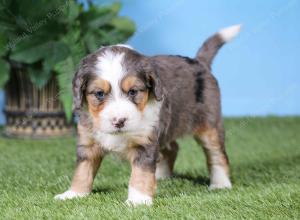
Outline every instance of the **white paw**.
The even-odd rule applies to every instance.
[[[56,195],[54,198],[54,199],[59,200],[65,200],[69,199],[78,198],[84,197],[90,194],[88,193],[80,193],[69,190],[61,194]]]
[[[225,170],[222,166],[213,166],[212,168],[210,180],[211,182],[209,188],[209,190],[219,189],[223,189],[227,188],[228,189],[232,188],[232,185],[228,176]]]
[[[163,179],[170,178],[172,177],[172,173],[169,166],[167,161],[165,160],[161,160],[163,161],[159,161],[159,164],[158,162],[155,174],[156,179],[159,180]]]
[[[142,205],[151,206],[153,203],[152,199],[138,200],[133,200],[127,199],[126,202],[127,205],[131,206],[136,207],[140,205]]]
[[[210,184],[209,189],[209,190],[222,189],[231,189],[232,187],[231,182],[229,181],[225,183],[214,184]]]
[[[130,205],[135,207],[139,205],[144,205],[151,206],[153,202],[153,200],[151,196],[144,194],[140,192],[132,187],[129,187],[128,199],[126,200],[126,204]]]

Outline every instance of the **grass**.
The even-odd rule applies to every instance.
[[[180,140],[181,149],[175,166],[176,178],[159,182],[155,201],[152,207],[129,208],[124,204],[127,194],[127,184],[130,172],[128,164],[114,156],[110,156],[106,158],[96,178],[92,195],[86,198],[67,201],[57,201],[53,199],[54,195],[62,192],[68,188],[75,163],[75,138],[47,140],[43,141],[19,140],[0,138],[0,219],[149,219],[293,219],[300,219],[300,118],[295,117],[283,118],[267,117],[269,118],[251,118],[225,119],[227,134],[227,149],[231,163],[233,186],[232,190],[210,192],[207,188],[208,181],[204,157],[200,147],[189,137]]]

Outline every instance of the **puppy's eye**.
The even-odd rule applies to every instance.
[[[95,95],[99,100],[103,100],[105,96],[105,93],[103,91],[99,91],[95,93]]]
[[[139,90],[134,89],[130,89],[128,92],[128,96],[133,97],[135,97],[137,95],[138,91]]]

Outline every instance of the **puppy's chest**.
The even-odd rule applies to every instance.
[[[110,152],[114,152],[121,153],[125,152],[130,148],[134,146],[147,144],[149,141],[149,134],[129,135],[122,134],[118,135],[114,135],[101,133],[99,131],[94,137],[95,141],[105,150]]]
[[[98,132],[94,137],[94,138],[96,141],[104,150],[116,152],[122,152],[126,150],[130,144],[131,142],[130,138],[124,135],[117,135],[105,134]]]

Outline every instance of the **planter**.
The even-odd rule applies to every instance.
[[[11,73],[10,78],[5,87],[6,98],[4,111],[6,118],[6,125],[4,130],[4,134],[11,137],[32,138],[43,138],[63,136],[71,134],[73,130],[72,123],[68,123],[66,119],[62,104],[61,103],[58,98],[59,91],[57,83],[53,76],[43,88],[39,89],[34,85],[31,82],[26,73],[26,69],[19,67],[13,67]]]

